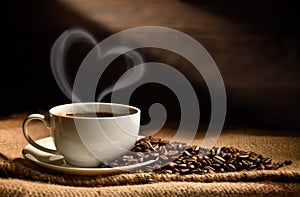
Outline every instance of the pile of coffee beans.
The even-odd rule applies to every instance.
[[[205,149],[195,145],[187,145],[186,143],[176,142],[171,142],[151,136],[140,139],[137,141],[134,148],[129,152],[120,158],[102,165],[99,167],[109,167],[126,166],[154,160],[156,161],[146,166],[140,167],[138,171],[148,172],[152,171],[160,173],[164,173],[173,174],[177,173],[184,174],[193,174],[191,173],[199,174],[214,173],[231,172],[247,170],[275,170],[286,165],[290,165],[293,161],[288,160],[276,163],[272,161],[272,159],[261,155],[251,151],[245,151],[232,147],[214,147],[211,149]]]

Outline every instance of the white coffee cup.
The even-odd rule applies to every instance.
[[[138,108],[126,105],[110,103],[75,103],[62,105],[54,107],[49,110],[50,117],[46,117],[41,114],[31,114],[23,121],[23,133],[28,142],[37,149],[54,154],[63,155],[67,163],[81,167],[95,167],[102,163],[119,157],[134,147],[139,132],[140,118],[140,111]],[[30,121],[35,119],[43,121],[50,130],[57,150],[51,150],[36,143],[28,134],[27,125]],[[104,113],[108,113],[109,116],[100,117],[96,116]]]

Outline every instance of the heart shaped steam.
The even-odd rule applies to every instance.
[[[67,97],[74,102],[78,102],[83,101],[78,94],[77,96],[74,92],[65,69],[65,58],[67,53],[69,49],[74,43],[79,42],[86,42],[96,46],[95,48],[100,58],[101,50],[95,37],[88,32],[82,29],[76,28],[67,30],[60,35],[52,46],[50,58],[51,63],[51,67],[53,75],[59,87],[65,95]],[[145,72],[145,67],[133,67],[130,71],[125,74],[119,82],[118,89],[111,85],[98,94],[95,101],[100,101],[107,95],[113,91],[119,90],[127,87],[135,83],[140,80]],[[133,65],[138,65],[144,63],[142,56],[136,51],[132,50],[125,54],[124,54],[126,58],[129,58],[133,63]],[[125,46],[120,46],[117,48],[112,49],[104,53],[108,56],[114,54],[122,55],[122,52],[127,49]],[[131,68],[127,60],[127,62],[127,69]]]

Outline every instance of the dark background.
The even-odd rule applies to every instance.
[[[231,22],[232,26],[239,29],[239,37],[228,35],[217,37],[207,29],[189,31],[189,27],[198,22],[196,18],[191,18],[190,22],[181,29],[186,33],[196,38],[206,35],[201,41],[215,60],[224,79],[227,93],[228,105],[227,116],[225,126],[229,125],[270,129],[277,129],[296,130],[300,128],[300,75],[299,14],[295,1],[218,1],[195,1],[172,1],[168,7],[172,10],[172,4],[186,4],[202,11]],[[57,105],[71,102],[61,91],[55,81],[50,68],[50,52],[52,45],[61,33],[72,27],[81,27],[91,32],[100,41],[115,32],[88,19],[65,6],[58,1],[35,1],[31,0],[23,1],[12,1],[2,3],[2,41],[1,76],[0,80],[1,88],[1,103],[0,116],[4,117],[17,113],[33,113],[43,111]],[[169,120],[178,120],[179,114],[178,102],[172,93],[164,87],[153,84],[149,84],[138,89],[133,96],[131,104],[141,108],[144,112],[142,121],[147,122],[147,108],[154,102],[161,102],[165,104],[169,112]],[[151,49],[140,50],[146,61],[156,61],[171,63],[187,76],[192,75],[192,65],[176,55],[162,50],[152,53]],[[87,44],[79,44],[73,46],[68,55],[67,66],[70,80],[74,79],[76,71],[82,60],[92,47]],[[199,96],[202,116],[201,123],[207,124],[209,117],[210,103],[207,89],[201,78],[197,80],[191,80]],[[125,60],[121,56],[111,66],[99,83],[104,87],[114,82],[125,70]],[[174,13],[174,21],[189,11],[182,10],[182,13]],[[223,27],[217,27],[218,31],[222,31]],[[142,2],[133,2],[138,4],[142,7]],[[155,15],[157,10],[151,10]],[[145,7],[145,12],[150,10]],[[110,101],[108,96],[105,101]]]

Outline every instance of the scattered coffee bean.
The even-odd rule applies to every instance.
[[[173,174],[178,173],[183,175],[188,174],[222,173],[246,170],[274,170],[292,164],[292,161],[286,160],[283,162],[274,163],[271,158],[265,157],[254,152],[240,150],[234,147],[214,147],[210,149],[206,149],[195,145],[190,146],[185,143],[177,142],[171,142],[151,136],[138,140],[132,150],[118,159],[99,165],[99,167],[104,168],[132,165],[152,160],[156,160],[155,162],[137,169],[137,172],[151,172],[151,171],[159,173]]]
[[[285,160],[283,164],[286,165],[291,165],[292,163],[292,161],[290,160]]]
[[[273,165],[271,164],[267,164],[264,166],[266,167],[264,168],[269,170],[273,168]]]
[[[284,166],[283,162],[278,162],[277,165],[279,168]]]

